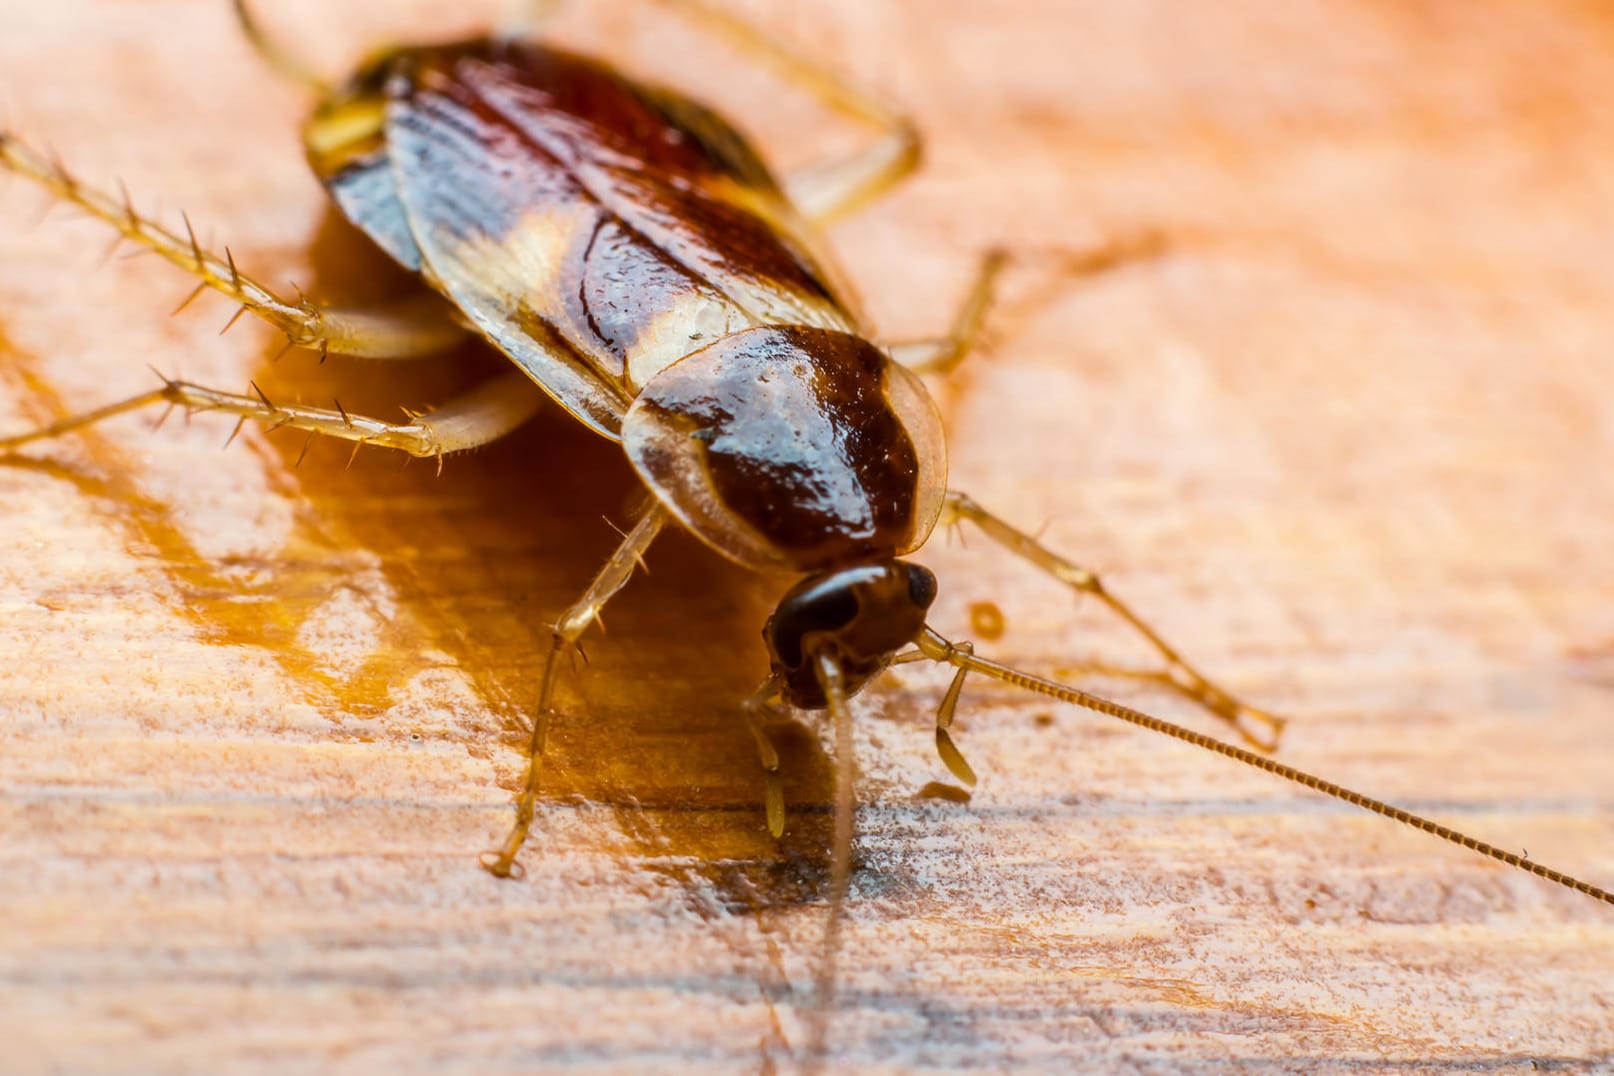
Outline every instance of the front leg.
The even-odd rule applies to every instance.
[[[961,491],[947,492],[941,524],[968,522],[976,526],[995,542],[1065,584],[1076,593],[1092,596],[1127,623],[1155,649],[1165,665],[1154,675],[1130,670],[1125,675],[1159,681],[1233,727],[1246,742],[1263,751],[1275,751],[1286,720],[1246,703],[1205,677],[1133,610],[1108,590],[1097,574],[1050,551],[1031,536],[990,513]]]

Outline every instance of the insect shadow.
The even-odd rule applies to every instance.
[[[369,448],[352,457],[348,447],[285,429],[267,438],[329,538],[375,554],[407,627],[384,638],[379,651],[337,682],[321,684],[304,672],[304,690],[342,712],[362,716],[384,712],[421,652],[448,656],[498,722],[494,758],[505,791],[520,790],[519,759],[530,734],[531,690],[552,640],[551,618],[593,573],[631,510],[639,485],[619,451],[554,407],[504,440],[449,462],[441,476],[430,462],[401,466],[395,455]],[[767,656],[757,629],[787,584],[738,569],[676,532],[647,557],[648,575],[612,603],[606,636],[586,650],[586,675],[568,678],[563,688],[577,717],[555,733],[551,810],[582,803],[609,809],[630,844],[630,856],[687,887],[692,906],[745,912],[820,899],[830,871],[828,812],[804,810],[778,842],[758,822],[762,790],[753,741],[737,704],[713,706],[713,699],[743,700]],[[355,413],[382,414],[448,399],[500,368],[503,358],[473,339],[439,362],[376,365],[361,361],[327,362],[268,343],[253,379],[268,395],[319,404],[337,400]],[[329,212],[310,245],[311,291],[345,302],[383,301],[410,283],[336,212]],[[776,732],[792,802],[826,804],[833,794],[834,768],[817,736],[798,722]]]

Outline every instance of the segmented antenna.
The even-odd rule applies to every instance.
[[[1504,850],[1423,817],[1287,765],[1098,696],[982,658],[953,644],[926,626],[915,641],[925,657],[961,670],[979,672],[998,680],[1077,705],[1171,737],[1257,768],[1308,788],[1391,819],[1614,906],[1614,893]]]
[[[821,1070],[827,1056],[829,1015],[834,1009],[839,943],[850,879],[855,803],[854,792],[855,766],[852,718],[840,665],[834,654],[821,651],[813,657],[818,678],[834,728],[836,773],[829,909],[818,967],[815,974],[813,1004],[806,1036],[805,1060],[802,1071],[810,1076]]]

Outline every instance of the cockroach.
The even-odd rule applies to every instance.
[[[2,453],[160,403],[250,420],[436,459],[502,438],[550,402],[622,449],[647,493],[632,526],[582,596],[556,620],[534,707],[526,775],[509,833],[482,861],[493,875],[513,876],[541,795],[545,741],[562,664],[662,530],[679,525],[722,556],[753,570],[799,576],[763,628],[771,669],[745,705],[764,777],[763,820],[777,838],[786,828],[786,805],[770,723],[782,708],[826,712],[835,732],[836,775],[830,909],[818,982],[818,1013],[830,1012],[837,936],[851,872],[854,817],[851,698],[891,665],[925,660],[954,670],[935,717],[936,751],[963,784],[977,781],[949,731],[966,677],[976,673],[1173,737],[1397,821],[1612,905],[1614,893],[1272,759],[1283,720],[1238,698],[1197,669],[1099,578],[947,485],[942,422],[919,375],[950,369],[976,345],[1007,257],[988,253],[945,336],[919,344],[881,345],[820,252],[816,229],[894,188],[920,161],[920,135],[902,114],[736,18],[693,0],[656,0],[659,5],[723,36],[878,136],[857,154],[779,177],[728,120],[685,94],[635,80],[600,62],[528,37],[489,37],[383,50],[342,83],[328,84],[262,33],[242,0],[235,3],[244,30],[266,61],[320,97],[303,133],[310,164],[346,218],[423,285],[409,298],[383,306],[341,308],[280,296],[198,241],[138,213],[129,199],[92,188],[9,132],[0,131],[0,162],[154,252],[285,334],[288,345],[344,356],[423,357],[477,335],[509,359],[510,370],[435,412],[399,424],[166,378],[159,388],[0,441]],[[1228,726],[1247,743],[1235,745],[974,653],[927,623],[938,580],[909,559],[942,524],[965,524],[1119,618],[1159,656],[1157,667],[1110,671],[1170,688]],[[989,637],[1001,629],[1001,613],[981,605],[976,626]],[[809,1054],[823,1055],[821,1026]]]

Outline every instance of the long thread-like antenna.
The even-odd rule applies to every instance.
[[[984,675],[1110,716],[1233,759],[1385,817],[1386,817],[1614,906],[1614,893],[1504,850],[1420,816],[1271,759],[1083,691],[993,662],[955,646],[927,626],[914,641],[924,655],[937,662]]]
[[[851,871],[855,800],[854,794],[855,766],[852,719],[839,660],[830,653],[821,651],[814,656],[815,669],[834,728],[836,775],[829,906],[819,963],[814,975],[814,992],[807,1031],[802,1072],[810,1076],[820,1071],[827,1058],[829,1022],[834,1007],[837,984],[837,962]]]

